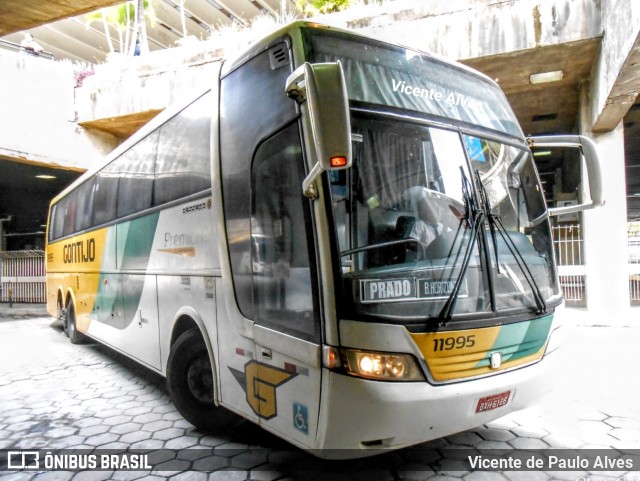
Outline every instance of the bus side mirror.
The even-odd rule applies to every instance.
[[[289,97],[294,99],[300,104],[306,103],[311,125],[312,136],[316,157],[316,163],[304,181],[302,186],[304,195],[311,198],[317,197],[314,181],[324,171],[350,168],[352,161],[351,138],[351,132],[347,91],[343,70],[340,62],[314,64],[306,63],[294,71],[288,78],[286,84],[286,92]]]
[[[562,207],[549,208],[549,215],[555,216],[577,212],[601,206],[604,204],[601,175],[600,163],[595,145],[592,140],[587,137],[580,135],[563,135],[559,136],[544,136],[530,137],[527,139],[530,147],[533,149],[538,148],[571,148],[579,150],[585,163],[589,190],[587,195],[588,200],[576,205],[570,205]]]

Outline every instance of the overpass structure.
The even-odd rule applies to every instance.
[[[631,304],[627,250],[627,220],[640,220],[640,105],[636,100],[640,83],[640,3],[633,0],[394,0],[380,5],[367,5],[317,19],[321,22],[359,30],[376,37],[400,43],[460,61],[496,79],[506,93],[527,135],[577,133],[590,136],[597,144],[603,164],[606,206],[574,217],[557,218],[558,245],[571,250],[561,262],[567,281],[577,287],[577,296],[584,299],[594,322],[616,322],[611,312],[626,312]],[[0,50],[0,205],[0,217],[15,219],[4,223],[5,245],[12,243],[20,229],[35,229],[45,221],[42,207],[30,213],[34,223],[30,228],[16,221],[27,208],[25,199],[35,199],[44,179],[33,179],[36,172],[47,172],[57,178],[47,181],[56,188],[63,186],[168,105],[206,81],[209,62],[226,54],[209,42],[201,42],[194,46],[160,51],[122,63],[109,62],[83,70],[71,65]],[[536,158],[550,205],[577,200],[581,173],[556,155]],[[21,5],[39,3],[10,0],[0,7],[0,36],[3,32],[3,8],[11,3],[18,12]],[[60,4],[94,5],[100,1],[64,2]],[[38,247],[37,236],[27,248]],[[567,237],[580,231],[580,240]]]

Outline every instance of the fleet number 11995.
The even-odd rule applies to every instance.
[[[463,336],[440,338],[434,339],[433,342],[434,343],[433,348],[434,352],[445,351],[449,351],[455,349],[471,348],[476,344],[475,339],[475,335],[466,335],[468,336]]]

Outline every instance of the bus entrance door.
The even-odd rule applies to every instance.
[[[255,331],[257,360],[252,369],[254,378],[253,408],[259,413],[261,426],[305,447],[313,448],[316,436],[321,382],[320,346],[261,326],[256,326]]]

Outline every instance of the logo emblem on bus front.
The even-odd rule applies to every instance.
[[[491,367],[493,369],[497,369],[501,367],[502,361],[502,356],[500,352],[493,352],[490,357]]]
[[[276,391],[278,387],[297,376],[297,373],[271,366],[257,361],[252,360],[244,365],[244,372],[239,371],[228,366],[228,368],[245,392],[247,401],[252,410],[260,417],[267,420],[271,419],[277,416],[277,406]]]

